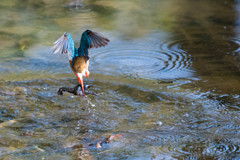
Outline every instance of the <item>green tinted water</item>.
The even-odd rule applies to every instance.
[[[113,1],[101,0],[97,1],[37,0],[1,0],[0,5],[0,132],[0,159],[174,159],[239,159],[240,76],[239,31],[239,3],[235,1],[192,1],[188,0],[148,1],[139,0],[135,1]],[[68,64],[66,55],[52,55],[50,48],[52,43],[65,32],[69,32],[75,41],[75,45],[79,45],[80,34],[86,29],[91,29],[99,32],[110,39],[111,43],[103,48],[90,50],[90,78],[83,81],[87,84],[93,85],[91,90],[98,93],[98,96],[77,97],[67,93],[62,96],[57,95],[58,89],[64,86],[73,87],[78,83]],[[122,134],[121,138],[108,144],[104,144],[100,150],[94,145],[102,139],[115,134]]]

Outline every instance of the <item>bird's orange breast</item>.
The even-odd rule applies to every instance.
[[[73,72],[76,73],[82,73],[83,70],[88,68],[88,63],[89,65],[88,58],[82,56],[80,57],[75,57],[75,60],[74,58],[72,62],[70,59],[69,62],[70,66]],[[74,61],[74,63],[72,66],[73,61]]]

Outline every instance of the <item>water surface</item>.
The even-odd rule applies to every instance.
[[[10,1],[2,0],[0,4],[0,50],[0,158],[5,159],[175,159],[239,159],[240,155],[239,137],[240,121],[240,54],[239,50],[240,40],[239,18],[240,6],[239,1],[211,1],[207,0],[199,1],[184,0],[180,2],[176,0],[160,1],[151,0],[123,1],[92,0],[78,1],[14,0]],[[90,78],[83,81],[93,86],[91,90],[98,93],[98,96],[77,97],[67,93],[62,96],[57,95],[58,88],[65,86],[72,87],[78,84],[68,64],[66,55],[55,55],[51,53],[50,47],[55,40],[65,32],[69,32],[78,47],[81,34],[86,29],[91,29],[99,32],[109,38],[111,42],[107,47],[90,50]],[[98,141],[114,134],[122,134],[121,138],[108,144],[104,144],[99,150],[95,145]]]

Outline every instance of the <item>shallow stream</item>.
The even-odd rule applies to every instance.
[[[157,159],[240,159],[240,15],[240,2],[223,0],[180,0],[138,0],[132,1],[122,0],[85,0],[81,1],[55,0],[1,0],[0,5],[0,131],[0,159],[132,159],[136,160]],[[63,86],[74,87],[78,83],[69,66],[66,55],[52,55],[50,48],[53,42],[65,32],[71,33],[77,47],[82,32],[87,29],[97,31],[110,39],[110,44],[104,48],[90,49],[90,79],[84,79],[84,83],[92,86],[91,90],[98,93],[98,96],[89,95],[85,97],[74,96],[67,93],[62,96],[57,95],[58,89]],[[94,144],[101,139],[120,133],[120,138],[97,148]]]

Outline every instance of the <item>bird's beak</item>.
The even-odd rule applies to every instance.
[[[81,86],[82,90],[83,94],[84,92],[84,88],[82,74],[81,73],[77,73],[76,75],[77,79]]]

